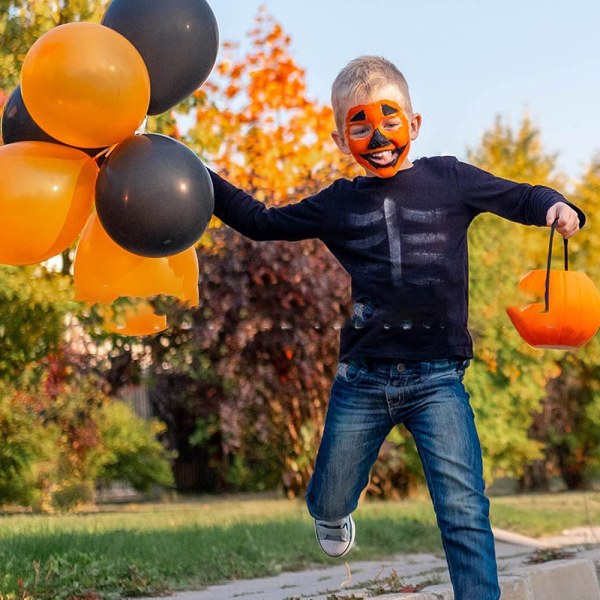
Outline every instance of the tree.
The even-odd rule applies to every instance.
[[[584,489],[600,470],[600,344],[597,336],[590,343],[575,352],[568,352],[559,357],[560,376],[550,381],[548,388],[548,394],[541,411],[536,416],[536,435],[545,443],[547,460],[562,477],[568,489]],[[592,160],[572,196],[574,201],[583,209],[591,223],[569,241],[570,269],[584,271],[596,283],[600,282],[600,237],[593,227],[593,217],[600,208],[600,154]]]
[[[220,77],[210,80],[196,95],[200,102],[196,109],[196,122],[184,140],[232,181],[250,193],[275,205],[316,192],[335,177],[358,174],[358,170],[351,160],[337,151],[330,138],[334,125],[332,109],[308,98],[306,93],[305,72],[294,61],[291,55],[291,39],[263,6],[258,15],[255,27],[250,33],[251,50],[244,56],[236,55],[236,45],[224,43],[226,56],[215,69]]]
[[[516,293],[518,279],[531,268],[544,268],[549,230],[516,225],[493,215],[483,214],[476,219],[469,232],[470,256],[470,327],[473,334],[476,355],[466,380],[476,411],[487,468],[487,476],[502,475],[525,476],[529,462],[543,458],[541,441],[529,438],[528,431],[545,395],[545,383],[560,372],[555,363],[556,354],[531,348],[522,341],[508,320],[505,309],[509,305],[533,301]],[[480,148],[468,151],[471,162],[501,177],[533,184],[549,185],[560,190],[565,181],[556,171],[556,155],[547,154],[542,145],[540,132],[526,115],[516,132],[499,118],[491,129],[483,135]]]
[[[2,352],[0,356],[0,379],[16,381],[27,366],[46,357],[57,350],[62,343],[66,315],[78,306],[73,299],[73,292],[70,278],[50,271],[40,265],[27,267],[0,266],[0,337],[2,344]]]
[[[55,2],[49,2],[42,0],[0,0],[0,69],[0,89],[9,90],[17,86],[22,63],[28,50],[39,37],[52,28],[69,22],[82,21],[92,21],[99,22],[109,0],[59,0]]]
[[[215,244],[211,252],[201,255],[200,293],[203,307],[194,313],[192,322],[154,340],[154,363],[159,366],[156,377],[178,382],[176,386],[160,383],[160,416],[175,410],[180,427],[186,420],[193,432],[199,417],[204,428],[210,423],[208,416],[216,413],[219,417],[218,436],[221,444],[210,459],[215,460],[225,475],[224,483],[239,488],[259,488],[269,482],[273,485],[281,476],[284,487],[292,494],[302,490],[310,474],[322,424],[326,399],[337,358],[337,329],[345,303],[346,278],[316,242],[308,242],[292,245],[283,242],[259,245],[243,238],[231,230],[223,228],[214,234]]]

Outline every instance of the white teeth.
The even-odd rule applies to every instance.
[[[394,159],[395,153],[394,151],[389,150],[387,151],[379,152],[371,154],[370,157],[374,161],[387,163]]]

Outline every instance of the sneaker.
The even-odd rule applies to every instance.
[[[355,538],[355,525],[351,515],[336,521],[331,521],[315,520],[315,532],[317,540],[324,553],[331,557],[338,558],[347,554],[353,546]]]

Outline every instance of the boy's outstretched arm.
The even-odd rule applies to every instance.
[[[305,199],[300,202],[281,207],[267,208],[264,204],[242,190],[234,186],[209,169],[209,174],[213,183],[215,198],[215,207],[214,214],[222,221],[250,239],[262,241],[267,240],[283,240],[294,241],[305,239],[321,237],[324,220],[324,208],[327,198],[327,189],[314,196]]]
[[[491,212],[512,221],[528,225],[551,226],[555,219],[559,218],[557,229],[563,236],[569,237],[585,225],[586,218],[585,214],[556,190],[546,186],[520,183],[497,177],[481,169],[455,160],[454,173],[460,195],[471,210],[474,216],[482,212]]]

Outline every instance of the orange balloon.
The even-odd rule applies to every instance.
[[[129,252],[116,244],[108,235],[94,212],[86,224],[77,249],[74,265],[74,277],[76,297],[81,300],[108,304],[120,297],[132,297],[145,298],[161,294],[173,296],[193,306],[198,306],[198,262],[195,249],[191,247],[182,252],[172,256],[160,258],[146,258]]]
[[[94,160],[80,150],[46,142],[18,142],[0,147],[0,264],[23,265],[44,261],[66,249],[78,236],[92,210],[98,168]]]
[[[138,51],[124,36],[109,28],[98,24],[79,22],[62,25],[49,31],[37,40],[26,55],[21,74],[21,87],[24,103],[33,120],[47,133],[63,143],[82,148],[106,147],[115,144],[132,135],[142,122],[148,109],[150,96],[150,81],[146,66]]]
[[[549,310],[545,311],[545,302],[537,302],[521,307],[508,307],[507,313],[522,338],[533,347],[548,349],[573,349],[583,346],[595,335],[600,325],[600,294],[591,279],[584,272],[570,271],[550,270]],[[545,293],[546,270],[534,270],[527,273],[518,284],[519,290],[543,297]]]
[[[140,301],[139,303],[125,307],[117,314],[112,307],[108,307],[105,317],[104,327],[107,331],[121,335],[136,336],[142,336],[154,334],[164,330],[168,327],[166,315],[157,315],[154,311],[152,306],[147,301]]]

